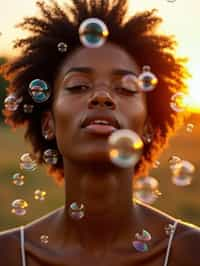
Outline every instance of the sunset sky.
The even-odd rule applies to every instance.
[[[133,14],[138,11],[155,8],[158,8],[158,13],[164,20],[160,29],[166,33],[175,35],[178,41],[179,45],[177,52],[181,55],[189,57],[190,60],[189,65],[189,69],[193,76],[193,80],[191,80],[191,86],[195,87],[200,84],[199,71],[200,73],[200,28],[200,0],[177,0],[174,2],[168,2],[171,0],[130,0],[130,13]],[[25,33],[18,29],[15,29],[15,25],[21,21],[24,16],[37,15],[38,11],[35,4],[36,0],[0,0],[0,32],[2,33],[0,37],[0,56],[3,54],[7,54],[11,56],[15,55],[17,51],[16,52],[12,50],[12,41],[18,37],[22,37]],[[57,0],[61,5],[68,0]]]

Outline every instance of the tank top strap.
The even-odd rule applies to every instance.
[[[164,266],[167,266],[168,265],[169,255],[172,244],[172,243],[176,229],[177,228],[178,220],[175,220],[174,224],[169,224],[169,228],[170,232],[169,239],[168,243],[167,250],[164,263]]]
[[[22,266],[26,266],[25,254],[24,239],[24,226],[20,226],[20,246],[21,252]]]

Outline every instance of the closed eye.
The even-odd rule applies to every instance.
[[[64,90],[67,90],[73,93],[84,91],[88,89],[89,89],[91,88],[87,85],[75,85],[77,86],[65,87]]]
[[[131,89],[123,87],[116,87],[116,90],[123,94],[125,94],[129,96],[130,94],[130,96],[136,94],[140,92],[136,89]]]

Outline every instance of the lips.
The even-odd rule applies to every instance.
[[[113,127],[115,129],[120,129],[121,127],[119,122],[114,116],[106,115],[93,115],[91,114],[86,117],[81,125],[82,128],[85,128],[89,126],[96,126],[109,127]],[[102,124],[101,122],[102,120]]]

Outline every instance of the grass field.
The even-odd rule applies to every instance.
[[[1,205],[0,218],[0,230],[3,230],[23,224],[27,223],[35,219],[64,204],[64,189],[57,186],[55,184],[51,177],[48,177],[45,170],[41,168],[31,173],[25,174],[25,183],[23,187],[18,187],[12,184],[11,178],[14,173],[20,171],[18,163],[20,155],[31,150],[27,143],[23,142],[23,129],[19,129],[15,132],[12,132],[8,127],[0,126],[0,185],[0,201]],[[149,173],[153,176],[157,178],[160,183],[160,189],[162,196],[152,205],[157,208],[166,212],[178,218],[200,226],[200,155],[200,128],[199,123],[196,122],[192,133],[186,132],[185,128],[181,129],[176,136],[172,139],[168,148],[159,159],[161,164],[157,169],[154,169]],[[196,166],[196,170],[192,184],[187,187],[178,187],[172,184],[168,164],[168,158],[172,155],[177,155],[184,159],[192,162]],[[29,204],[26,216],[16,216],[11,213],[11,202],[17,198],[24,198]],[[41,202],[34,200],[33,195],[34,191],[39,188],[46,190],[47,194],[46,200]]]

